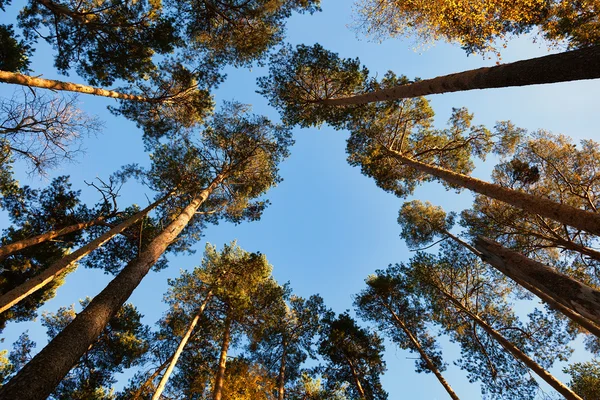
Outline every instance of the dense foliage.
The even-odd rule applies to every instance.
[[[26,330],[0,357],[0,397],[26,399],[137,400],[142,399],[387,400],[382,378],[389,364],[384,342],[413,354],[415,371],[437,380],[452,399],[460,398],[442,374],[449,368],[461,369],[469,383],[477,383],[484,399],[533,399],[540,396],[541,380],[568,400],[597,399],[600,374],[597,360],[574,363],[564,369],[572,381],[563,384],[548,371],[558,362],[569,361],[572,341],[584,335],[587,350],[600,355],[600,254],[597,237],[600,233],[600,144],[584,139],[578,146],[568,137],[541,130],[529,132],[506,120],[486,128],[465,107],[453,107],[445,127],[436,122],[427,94],[527,84],[514,77],[556,67],[551,61],[513,63],[513,78],[502,81],[497,67],[421,81],[391,71],[374,77],[358,58],[343,58],[319,44],[285,44],[285,23],[292,14],[319,12],[319,0],[105,0],[28,0],[16,5],[0,0],[0,10],[20,6],[14,24],[0,24],[0,82],[19,86],[13,97],[0,98],[0,207],[10,222],[0,239],[0,332],[10,323],[32,321],[78,265],[103,270],[112,280],[93,297],[40,314],[50,342],[39,351]],[[374,271],[353,299],[355,311],[333,311],[319,294],[295,292],[291,283],[276,282],[277,270],[259,250],[245,251],[234,240],[220,249],[208,243],[195,269],[179,263],[195,253],[208,225],[259,221],[268,208],[268,191],[281,182],[280,165],[290,154],[293,126],[309,128],[326,124],[347,133],[347,161],[382,189],[401,199],[412,197],[419,186],[438,182],[447,190],[475,192],[472,208],[451,213],[430,202],[412,198],[401,206],[398,216],[400,237],[415,254],[408,260]],[[547,83],[598,77],[599,0],[433,1],[362,0],[357,3],[356,28],[377,39],[410,34],[419,41],[442,40],[459,43],[468,53],[497,53],[510,37],[536,32],[552,44],[578,50],[564,54],[589,57],[579,78],[561,71]],[[68,176],[54,177],[41,190],[19,183],[22,171],[44,178],[67,161],[79,161],[84,138],[100,133],[104,123],[80,109],[80,97],[60,95],[64,90],[118,100],[108,107],[114,118],[128,118],[142,134],[147,163],[122,160],[125,165],[108,179],[84,182],[102,198],[91,206]],[[259,91],[281,115],[281,124],[251,113],[251,105],[225,100],[217,111],[214,92],[233,68],[263,67],[268,62],[267,75],[258,79]],[[174,268],[176,263],[183,269],[168,282],[164,314],[150,327],[129,299],[150,272]],[[74,78],[50,81],[31,69],[38,40],[51,46],[55,71]],[[124,185],[139,185],[137,203],[122,204],[117,201]],[[473,177],[477,166],[489,159],[496,164],[487,182]],[[567,282],[558,294],[531,277],[536,271],[553,284]],[[443,345],[451,341],[461,354],[453,358]],[[497,245],[495,252],[484,251],[482,243]],[[511,254],[521,257],[517,270]],[[531,303],[538,297],[546,306]]]

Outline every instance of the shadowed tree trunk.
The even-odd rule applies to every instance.
[[[481,89],[510,87],[543,84],[600,78],[600,45],[582,49],[490,67],[481,68],[420,81],[409,84],[344,98],[320,100],[313,102],[331,105],[351,105],[416,97],[434,94]]]
[[[598,251],[589,247],[581,245],[570,240],[566,240],[558,235],[555,237],[549,237],[542,235],[538,235],[556,245],[564,248],[570,250],[578,252],[591,258],[600,261],[600,251]]]
[[[160,233],[136,259],[132,260],[80,314],[6,384],[0,390],[0,399],[38,400],[46,399],[72,367],[94,342],[112,318],[168,247],[191,221],[196,211],[206,200],[210,194],[222,181],[224,177],[220,174],[206,189],[200,192],[164,230]]]
[[[548,384],[562,395],[568,400],[584,400],[552,375],[536,362],[524,353],[512,343],[495,330],[477,315],[472,312],[462,305],[462,303],[440,288],[436,287],[438,291],[462,312],[463,312],[485,331],[497,341],[510,353],[518,360],[522,362]]]
[[[539,262],[530,259],[516,252],[507,249],[495,242],[486,238],[478,237],[475,241],[475,247],[481,254],[482,259],[510,277],[514,277],[541,292],[563,306],[570,309],[588,319],[596,325],[600,325],[600,291],[592,288]],[[597,330],[593,331],[587,327],[585,327],[597,336]]]
[[[405,324],[403,320],[401,320],[393,310],[393,309],[386,304],[386,307],[391,314],[394,320],[398,325],[402,329],[409,339],[413,344],[419,353],[421,357],[425,362],[427,366],[434,374],[450,396],[454,400],[460,400],[457,395],[443,376],[439,370],[434,364],[426,353],[417,339],[408,328]]]
[[[278,400],[284,400],[285,388],[285,379],[286,363],[287,349],[287,345],[284,340],[283,345],[283,349],[278,377]]]
[[[532,293],[544,302],[587,330],[592,334],[600,338],[600,326],[590,320],[579,313],[557,301],[545,292],[532,285],[506,268],[500,269],[494,263],[490,263],[483,253],[471,245],[452,234],[448,230],[442,231],[449,237],[460,245],[466,248],[482,260],[498,270],[503,274],[511,279],[524,288]]]
[[[558,203],[523,192],[503,187],[499,185],[493,184],[468,176],[415,160],[402,154],[398,151],[387,149],[389,154],[403,164],[425,173],[429,174],[450,184],[469,189],[475,192],[511,205],[522,210],[548,218],[593,234],[600,235],[600,215],[570,206]]]
[[[227,356],[231,335],[232,323],[233,323],[232,319],[228,316],[225,322],[225,328],[217,373],[215,379],[213,398],[213,400],[221,400],[222,396],[222,392],[226,367]]]
[[[0,313],[4,312],[30,295],[39,290],[51,282],[64,272],[76,262],[104,244],[117,235],[141,220],[152,210],[164,201],[168,197],[164,197],[103,234],[77,250],[58,261],[37,275],[31,278],[20,285],[0,296]]]
[[[160,381],[152,398],[152,400],[159,400],[161,395],[172,372],[189,339],[191,336],[199,320],[203,313],[205,308],[212,297],[212,292],[209,292],[197,312],[190,324],[186,332],[180,341],[178,346],[171,359],[171,361],[168,367]]]
[[[105,216],[101,216],[93,220],[68,226],[56,230],[52,230],[36,236],[5,245],[0,248],[0,260],[7,256],[22,250],[28,247],[42,243],[67,234],[75,232],[97,225],[105,220]]]

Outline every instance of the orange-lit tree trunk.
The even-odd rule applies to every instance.
[[[582,49],[490,67],[481,68],[443,76],[350,97],[315,101],[317,103],[340,106],[417,97],[434,94],[481,89],[521,86],[600,78],[600,45]]]
[[[4,312],[24,299],[35,292],[41,289],[66,271],[76,262],[104,244],[118,234],[124,231],[141,220],[152,210],[164,201],[166,197],[155,202],[126,220],[80,248],[53,264],[36,276],[33,277],[16,287],[1,295],[0,296],[0,313]]]
[[[166,360],[146,379],[131,396],[131,400],[137,400],[141,399],[144,394],[145,389],[151,385],[152,383],[169,364],[173,356],[171,356]]]
[[[96,225],[103,222],[105,220],[105,216],[101,216],[93,220],[64,227],[56,230],[52,230],[36,236],[5,245],[0,248],[0,260],[5,257],[31,246],[39,244],[67,234],[79,231]]]
[[[128,100],[142,102],[156,102],[167,101],[171,97],[157,98],[153,98],[123,93],[85,85],[68,82],[53,80],[30,76],[12,72],[0,70],[0,82],[38,88],[73,92],[113,98],[124,100]]]
[[[600,235],[600,214],[590,212],[563,204],[556,203],[550,200],[519,191],[493,184],[465,175],[415,160],[397,151],[388,149],[388,154],[403,164],[425,173],[429,174],[450,184],[462,187],[483,195],[503,202],[525,211],[540,215],[593,234]]]
[[[233,321],[228,315],[225,322],[225,329],[221,349],[218,368],[217,373],[215,379],[213,394],[213,400],[221,400],[226,367],[227,355],[228,350],[231,337],[231,332]]]
[[[198,193],[173,221],[158,235],[138,257],[130,262],[90,303],[80,314],[6,384],[0,390],[0,399],[41,400],[46,399],[72,367],[94,342],[109,322],[167,248],[191,221],[199,207],[204,203],[210,194],[222,181],[224,177],[220,174],[206,189]]]
[[[365,392],[360,381],[360,377],[358,374],[354,365],[348,357],[345,357],[348,364],[351,370],[352,375],[354,380],[354,383],[359,394],[361,400],[367,400]]]
[[[495,330],[477,315],[469,310],[458,300],[440,288],[436,287],[438,291],[456,307],[459,311],[464,313],[486,332],[504,347],[507,351],[524,364],[568,400],[584,400],[569,388],[557,379],[536,362],[524,353],[512,343]]]
[[[176,364],[195,328],[199,320],[203,314],[205,308],[212,297],[212,292],[209,292],[197,312],[195,316],[189,325],[187,330],[180,341],[176,350],[171,358],[171,361],[159,383],[151,400],[159,400],[169,378]]]

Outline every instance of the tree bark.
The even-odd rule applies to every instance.
[[[474,247],[447,231],[444,231],[449,237],[459,244],[463,246],[485,262],[498,270],[503,274],[514,281],[519,285],[529,291],[551,307],[562,313],[576,323],[598,337],[600,337],[600,326],[596,324],[570,308],[558,302],[543,291],[525,281],[518,276],[516,276],[510,271],[506,269],[501,270],[493,264],[489,263],[482,253]]]
[[[151,400],[157,400],[159,399],[174,368],[177,362],[194,330],[208,303],[212,297],[212,291],[209,292],[197,312],[184,335],[180,341],[168,367],[161,379]]]
[[[520,254],[505,248],[490,239],[479,237],[475,241],[475,246],[482,255],[483,260],[510,277],[515,277],[553,300],[557,303],[571,310],[589,320],[596,325],[600,325],[600,291],[592,288],[539,262],[530,259]],[[597,329],[586,327],[589,331],[597,335]]]
[[[598,251],[589,247],[581,245],[572,241],[559,237],[543,237],[545,238],[554,244],[568,250],[576,251],[593,259],[600,261],[600,251]]]
[[[587,48],[576,50],[490,67],[481,68],[443,76],[350,97],[316,101],[317,103],[340,106],[418,97],[427,95],[481,89],[498,88],[553,83],[600,78],[600,45]]]
[[[131,396],[132,400],[139,400],[142,395],[145,388],[152,383],[152,381],[158,377],[161,372],[168,366],[173,358],[173,355],[172,355],[160,365],[139,387]]]
[[[461,311],[468,315],[471,319],[505,348],[510,353],[518,360],[522,362],[542,379],[562,395],[568,400],[584,400],[552,375],[536,362],[524,353],[512,343],[495,330],[477,315],[468,310],[463,304],[452,296],[438,287],[437,290]]]
[[[0,70],[0,82],[1,82],[45,89],[67,91],[94,95],[125,100],[153,103],[167,101],[172,98],[170,96],[157,98],[152,98],[118,92],[90,86],[68,82],[46,79],[38,77],[34,77],[17,73]]]
[[[1,295],[0,296],[0,313],[4,312],[30,295],[46,286],[63,273],[77,261],[84,257],[107,242],[115,236],[133,225],[142,219],[152,210],[164,201],[168,197],[163,197],[128,219],[70,254],[64,257],[37,275],[31,278],[20,285]]]
[[[231,330],[233,321],[228,315],[225,322],[225,328],[217,373],[215,378],[215,382],[213,396],[213,400],[221,400],[222,396],[222,392],[226,367],[227,355],[228,350],[231,336]]]
[[[402,154],[398,151],[387,149],[388,153],[402,163],[422,172],[429,174],[448,183],[462,187],[483,195],[503,202],[525,211],[540,215],[593,234],[600,235],[600,215],[570,206],[553,202],[553,201],[526,193],[486,182],[478,179],[415,160]]]
[[[278,400],[284,400],[285,388],[285,379],[286,363],[287,349],[287,345],[284,340],[283,345],[283,350],[280,363],[280,367],[278,377]]]
[[[353,378],[355,382],[355,384],[361,400],[367,400],[365,392],[360,381],[360,379],[353,364],[349,358],[345,356],[347,362],[350,367]]]
[[[22,250],[28,247],[42,243],[64,235],[82,230],[97,225],[105,220],[105,216],[101,216],[93,220],[68,226],[56,230],[52,230],[36,236],[5,245],[0,248],[0,260],[7,256]]]
[[[417,339],[412,333],[401,319],[397,315],[390,306],[386,304],[386,308],[391,312],[393,318],[404,332],[415,347],[419,353],[421,357],[425,362],[427,366],[435,375],[439,381],[453,400],[460,400],[457,395],[443,376],[439,370],[433,363],[429,357],[423,349],[421,345]]]
[[[222,182],[223,176],[219,175],[208,188],[200,192],[164,230],[150,243],[146,250],[128,264],[107,286],[101,293],[97,295],[83,311],[5,385],[0,390],[0,398],[5,399],[36,400],[46,399],[52,392],[56,386],[99,335],[159,258],[189,223],[198,209],[217,185]]]

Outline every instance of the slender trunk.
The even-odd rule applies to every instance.
[[[454,235],[450,232],[446,230],[441,231],[458,244],[464,247],[475,255],[479,257],[481,257],[481,253],[471,245],[458,237]]]
[[[417,339],[408,328],[405,324],[390,307],[386,303],[386,308],[391,312],[392,316],[399,326],[404,332],[417,350],[429,369],[433,372],[439,381],[453,400],[459,400],[459,398],[449,384],[445,379],[439,370],[431,360],[427,354],[423,349],[420,343]]]
[[[30,295],[46,286],[71,267],[74,263],[101,246],[117,235],[133,225],[142,219],[153,209],[163,202],[167,197],[163,197],[115,227],[53,264],[39,274],[33,277],[16,287],[1,295],[0,296],[0,313],[4,312]]]
[[[554,237],[550,238],[548,237],[544,237],[548,240],[558,246],[560,246],[568,250],[576,251],[593,259],[600,261],[600,251],[581,245],[569,240],[559,237]]]
[[[472,312],[462,305],[462,303],[441,289],[437,288],[456,308],[468,315],[471,319],[505,348],[510,353],[517,359],[524,363],[531,370],[568,400],[584,400],[552,375],[536,362],[524,353],[512,343],[495,330],[477,315]]]
[[[105,216],[101,216],[90,221],[80,223],[64,227],[56,230],[52,230],[36,236],[5,245],[0,248],[0,260],[7,256],[22,250],[28,247],[42,243],[64,235],[82,230],[97,225],[105,220]]]
[[[402,163],[422,172],[429,174],[448,183],[469,189],[475,192],[511,205],[522,210],[548,218],[593,234],[600,235],[600,215],[570,206],[553,202],[553,201],[526,193],[486,182],[478,179],[415,160],[396,151],[387,149],[388,153]]]
[[[0,70],[0,82],[1,82],[45,89],[67,91],[94,95],[112,98],[142,102],[156,102],[167,101],[170,97],[158,98],[153,98],[123,93],[85,85],[68,82],[46,79],[38,77],[34,77],[17,73]]]
[[[600,45],[582,49],[490,67],[476,69],[420,81],[409,84],[344,98],[322,100],[317,102],[329,105],[349,105],[416,97],[428,95],[470,90],[543,84],[600,78]]]
[[[596,325],[600,325],[600,291],[592,288],[539,262],[530,259],[516,252],[507,249],[487,238],[479,237],[475,240],[475,246],[482,255],[483,260],[510,277],[515,277],[529,285],[561,305],[576,312]],[[597,335],[597,329],[592,332]]]
[[[366,395],[363,387],[360,381],[360,377],[359,377],[353,364],[349,358],[345,356],[347,362],[350,367],[357,390],[361,399],[362,400],[366,400]]]
[[[278,379],[278,400],[284,400],[285,388],[285,374],[286,368],[287,346],[285,340],[283,343],[283,350],[281,358]]]
[[[174,356],[172,355],[160,365],[139,387],[131,396],[131,400],[139,400],[142,395],[143,395],[144,389],[150,385],[170,363]]]
[[[231,336],[232,320],[228,315],[225,322],[225,328],[217,373],[215,378],[215,382],[213,396],[213,400],[221,400],[226,366],[227,354],[229,346]]]
[[[536,287],[530,284],[506,269],[501,269],[495,265],[488,262],[481,252],[474,247],[458,238],[447,231],[444,231],[444,233],[461,245],[465,247],[482,260],[498,270],[503,274],[511,279],[521,286],[535,295],[541,300],[590,332],[600,338],[600,326],[591,321],[580,314],[560,303],[555,300],[547,294]]]
[[[212,297],[212,291],[209,291],[207,295],[190,324],[184,335],[180,341],[178,346],[167,369],[164,374],[159,383],[151,400],[157,400],[159,399],[174,368],[177,362],[194,330],[208,303]]]
[[[92,343],[96,340],[111,319],[116,313],[167,248],[190,222],[197,210],[224,177],[218,176],[209,187],[198,194],[182,211],[149,245],[138,257],[130,262],[90,303],[83,311],[5,385],[0,390],[0,399],[41,400],[48,396]]]

